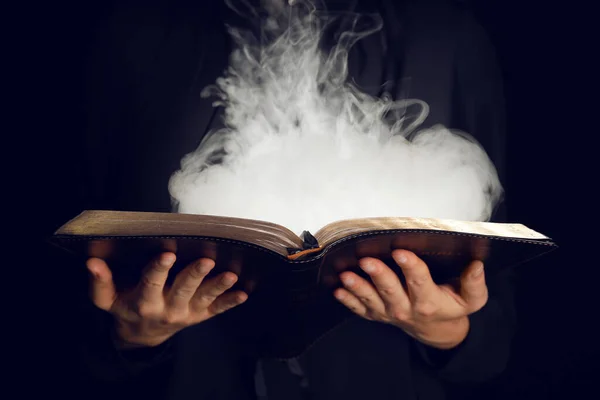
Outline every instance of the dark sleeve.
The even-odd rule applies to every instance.
[[[502,183],[505,179],[505,157],[506,127],[503,85],[493,46],[483,28],[468,14],[462,14],[455,58],[454,105],[458,127],[471,134],[482,144],[497,168]],[[434,349],[420,343],[416,343],[417,352],[430,370],[445,380],[456,383],[485,381],[498,375],[506,368],[509,356],[511,342],[516,328],[516,314],[514,300],[514,269],[507,269],[493,276],[486,276],[489,292],[489,300],[483,308],[470,316],[470,330],[464,342],[456,348],[448,351]],[[505,202],[502,200],[491,219],[496,222],[505,221]]]
[[[114,330],[113,317],[109,314],[96,308],[91,304],[86,304],[82,312],[83,328],[79,336],[79,352],[83,366],[88,376],[95,380],[106,383],[129,381],[153,370],[164,367],[168,369],[173,361],[173,349],[176,336],[162,344],[155,347],[123,350],[119,348]]]
[[[514,272],[509,269],[498,274],[492,279],[488,279],[489,299],[486,305],[479,311],[470,315],[470,330],[465,340],[457,348],[450,350],[439,350],[415,341],[417,352],[428,369],[444,380],[453,383],[483,382],[491,379],[503,372],[507,365],[509,357],[511,342],[515,331],[516,319],[514,307]]]

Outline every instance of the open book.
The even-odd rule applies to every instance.
[[[305,231],[301,238],[285,227],[268,222],[228,217],[164,213],[103,211],[85,211],[55,231],[51,241],[83,258],[98,257],[105,259],[111,268],[117,286],[130,287],[138,283],[141,272],[150,259],[162,251],[174,251],[178,257],[170,279],[189,263],[200,257],[208,257],[216,261],[213,275],[229,269],[240,277],[234,287],[252,294],[244,306],[250,316],[246,327],[262,326],[271,355],[281,357],[297,355],[319,336],[348,316],[349,312],[333,299],[331,292],[340,285],[339,273],[349,269],[368,279],[358,266],[358,260],[366,256],[380,258],[395,270],[402,281],[402,273],[390,256],[394,249],[411,250],[426,262],[435,281],[441,283],[455,280],[473,258],[481,260],[486,264],[486,279],[493,279],[493,274],[551,251],[557,247],[550,238],[523,225],[414,218],[367,218],[332,222],[313,234]]]
[[[389,259],[391,251],[398,248],[411,250],[427,261],[434,277],[443,280],[455,277],[473,258],[486,262],[487,270],[515,265],[554,249],[556,245],[550,238],[521,224],[498,223],[398,217],[353,219],[330,223],[313,234],[306,232],[300,237],[285,227],[268,222],[230,217],[168,213],[106,211],[89,210],[82,213],[58,229],[53,236],[53,242],[80,255],[100,257],[119,265],[126,259],[136,264],[142,256],[163,251],[177,252],[179,263],[192,261],[196,257],[204,256],[222,259],[237,272],[251,261],[260,261],[269,264],[289,264],[288,270],[306,270],[309,264],[322,272],[324,266],[335,267],[336,271],[355,266],[359,258],[368,256]],[[316,275],[313,284],[320,280]],[[113,268],[124,267],[116,264]],[[220,265],[219,270],[228,266]]]

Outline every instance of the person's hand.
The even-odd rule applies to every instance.
[[[337,299],[356,314],[367,319],[387,323],[401,328],[409,335],[423,343],[436,348],[447,349],[455,347],[465,339],[469,330],[469,314],[476,312],[486,304],[488,299],[488,291],[481,261],[472,261],[460,277],[460,290],[455,290],[450,284],[439,285],[435,284],[425,263],[412,252],[404,250],[394,250],[391,255],[401,269],[406,281],[406,289],[397,276],[383,261],[373,258],[364,258],[359,261],[360,267],[370,276],[372,283],[351,272],[344,272],[339,275],[344,287],[336,290],[334,294]]]
[[[240,291],[224,293],[236,282],[237,277],[234,273],[226,272],[205,281],[205,278],[214,266],[214,261],[206,258],[197,260],[189,265],[177,275],[171,287],[165,287],[169,271],[175,261],[175,253],[163,253],[148,264],[136,288],[117,294],[110,270],[106,262],[98,258],[88,258],[86,265],[92,276],[91,297],[94,304],[101,309],[110,312],[116,320],[116,332],[123,347],[150,347],[159,345],[184,328],[204,321],[244,302],[247,298],[247,294]]]

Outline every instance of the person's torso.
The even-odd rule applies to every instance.
[[[106,108],[105,128],[97,134],[94,158],[106,168],[97,168],[94,184],[100,186],[91,202],[96,207],[137,211],[172,211],[168,189],[169,178],[178,169],[182,158],[196,148],[207,132],[221,125],[220,108],[213,107],[214,98],[204,98],[199,94],[225,72],[232,43],[222,20],[228,16],[206,13],[196,4],[187,11],[165,6],[153,8],[126,7],[117,11],[112,23],[109,40],[113,41],[103,74],[109,86],[92,107]],[[393,10],[396,15],[385,15],[383,29],[360,40],[351,50],[348,60],[348,80],[363,92],[373,96],[390,95],[398,99],[417,98],[430,104],[429,116],[423,127],[439,123],[453,127],[452,93],[452,52],[451,39],[442,35],[427,36],[420,33],[428,31],[427,23],[436,26],[435,33],[453,29],[451,19],[433,13],[425,23],[423,18],[410,16],[422,12],[421,8],[397,4]],[[430,54],[430,60],[416,57],[415,53]]]
[[[200,92],[222,74],[227,65],[231,44],[221,20],[193,6],[189,11],[170,9],[172,14],[165,16],[161,7],[141,14],[135,7],[122,9],[112,28],[118,54],[107,62],[107,78],[113,86],[101,101],[112,112],[107,137],[100,138],[100,151],[110,152],[99,180],[100,199],[94,199],[92,203],[103,208],[148,211],[171,211],[171,202],[168,191],[169,176],[178,169],[181,158],[196,148],[206,133],[219,125],[219,110],[211,105],[214,99],[201,97]],[[181,332],[178,365],[173,375],[173,399],[194,399],[193,386],[209,368],[221,369],[223,373],[206,388],[209,398],[226,400],[253,398],[255,389],[268,400],[323,399],[416,399],[418,391],[431,390],[429,398],[440,398],[439,386],[415,367],[408,337],[398,329],[354,318],[323,336],[301,356],[292,360],[263,359],[258,365],[254,357],[232,350],[240,344],[233,345],[224,338],[217,346],[199,344],[193,327]],[[349,79],[361,90],[375,97],[391,87],[385,83],[394,80],[391,95],[397,98],[418,98],[430,104],[431,112],[425,125],[441,124],[453,126],[452,87],[452,19],[443,13],[429,15],[430,19],[411,18],[410,11],[403,7],[393,12],[408,12],[391,33],[389,26],[396,18],[386,14],[384,30],[366,37],[355,46],[349,56]],[[447,36],[421,34],[428,31],[427,25],[436,26],[431,32],[449,31]],[[432,54],[431,60],[415,57],[417,53]],[[208,360],[214,357],[221,360],[215,366]],[[219,349],[225,351],[219,359]]]

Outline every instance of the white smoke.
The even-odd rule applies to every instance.
[[[355,22],[371,21],[370,28],[345,32],[331,51],[324,53],[319,44],[327,19],[305,0],[291,7],[270,7],[268,17],[263,19],[260,36],[234,28],[229,29],[237,46],[231,55],[229,68],[204,95],[218,96],[219,100],[215,105],[224,107],[225,129],[212,133],[205,138],[196,151],[185,156],[180,169],[170,178],[169,189],[180,213],[222,215],[263,220],[281,224],[299,233],[305,230],[316,231],[325,224],[341,219],[384,216],[409,216],[471,220],[488,220],[503,191],[496,171],[484,150],[465,133],[453,132],[442,126],[416,131],[429,112],[427,105],[417,100],[392,101],[365,95],[347,81],[347,54],[355,42],[381,28],[381,20],[375,16],[355,16]]]

